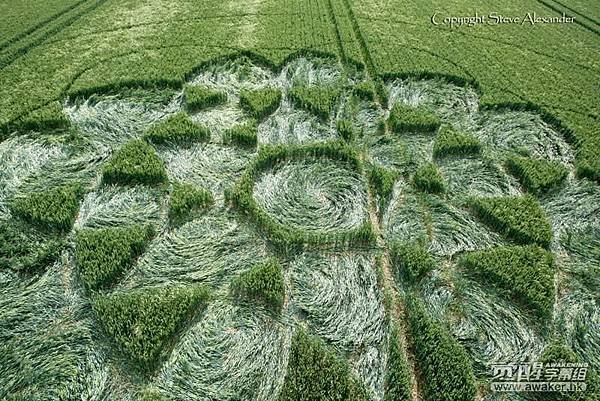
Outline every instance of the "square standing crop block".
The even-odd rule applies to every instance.
[[[102,174],[104,183],[109,184],[135,185],[142,184],[150,185],[164,183],[168,180],[164,163],[156,153],[152,146],[141,140],[134,140],[124,145],[108,160],[104,166]]]
[[[410,132],[432,132],[437,130],[441,126],[441,121],[439,117],[427,109],[421,106],[417,107],[412,107],[401,103],[397,103],[393,107],[390,113],[389,120],[389,124],[392,130],[397,133]]]

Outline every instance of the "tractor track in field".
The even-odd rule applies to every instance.
[[[407,361],[410,373],[411,396],[413,401],[418,401],[422,400],[419,389],[420,385],[414,357],[408,346],[407,326],[406,321],[403,317],[405,313],[405,306],[400,300],[400,296],[395,288],[389,253],[387,249],[378,216],[376,201],[369,187],[367,191],[369,210],[369,215],[376,237],[377,245],[382,251],[380,263],[377,267],[381,270],[380,274],[383,279],[383,286],[384,293],[391,294],[390,305],[385,305],[390,315],[393,322],[399,328],[398,333],[400,342]]]
[[[589,26],[587,22],[582,22],[582,20],[593,22],[591,20],[568,7],[556,1],[552,2],[545,0],[537,0],[537,2],[549,9],[557,13],[562,15],[564,13],[569,16],[565,11],[566,10],[571,12],[577,17],[583,18],[580,20],[575,18],[573,22],[577,24],[583,28],[597,35],[600,35],[600,30],[593,26]],[[565,10],[560,9],[560,7],[564,8]],[[558,6],[552,3],[558,4]]]
[[[0,52],[2,51],[26,37],[33,34],[37,31],[42,29],[51,23],[72,10],[84,4],[90,0],[81,0],[59,11],[51,16],[21,32],[14,35],[0,44]]]
[[[422,382],[415,356],[410,347],[411,342],[406,314],[406,308],[401,296],[395,287],[389,250],[386,245],[377,211],[376,201],[369,187],[367,190],[370,219],[376,236],[378,246],[382,251],[381,261],[378,268],[383,279],[383,292],[391,295],[385,304],[393,324],[397,324],[399,336],[396,340],[400,342],[400,347],[406,358],[410,377],[411,393],[412,401],[423,401],[421,392]],[[370,52],[350,3],[349,0],[342,0],[351,22],[354,35],[358,43],[366,70],[367,78],[375,84],[375,100],[384,111],[388,106],[388,98],[382,82],[379,78]],[[479,386],[474,401],[480,401],[485,398],[482,390]],[[385,130],[388,135],[392,132],[386,120]],[[365,159],[365,154],[361,151],[361,158]]]
[[[390,318],[399,328],[399,336],[396,340],[401,342],[400,347],[405,355],[408,365],[410,375],[411,393],[412,401],[418,401],[422,400],[420,393],[420,384],[414,356],[408,346],[409,342],[407,322],[405,318],[405,307],[398,292],[395,287],[391,266],[389,250],[386,246],[377,210],[377,203],[369,187],[367,191],[370,218],[376,238],[378,247],[382,250],[381,261],[378,268],[383,279],[383,289],[384,293],[390,294],[389,303],[385,302]],[[367,78],[375,84],[376,90],[376,101],[382,109],[386,109],[387,101],[382,82],[377,78],[375,66],[355,15],[348,0],[342,0],[343,5],[350,18],[353,33],[358,43],[366,70]],[[389,133],[389,127],[386,121],[385,130]],[[365,159],[365,154],[361,151],[361,158]]]
[[[67,10],[63,13],[61,13],[48,20],[44,24],[12,43],[18,42],[28,37],[37,36],[39,37],[32,38],[30,42],[13,49],[9,42],[8,48],[5,46],[3,53],[0,57],[0,72],[48,40],[75,23],[83,17],[91,13],[109,0],[97,0],[88,7],[80,11],[76,9],[81,5],[82,7],[91,2],[86,0],[79,3],[74,7]],[[66,20],[54,24],[52,23],[59,20],[66,15]],[[73,15],[69,17],[69,12],[75,10]],[[48,28],[48,30],[44,32],[44,28]]]
[[[336,40],[338,48],[339,53],[343,63],[346,65],[348,58],[343,45],[342,35],[340,31],[338,22],[336,17],[335,12],[333,5],[332,0],[327,0],[328,13],[335,30]]]
[[[566,9],[592,23],[597,26],[600,26],[600,20],[596,20],[595,18],[591,18],[587,16],[581,12],[572,7],[567,5],[560,1],[556,0],[551,0],[555,3]]]

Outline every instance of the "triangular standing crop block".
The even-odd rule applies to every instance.
[[[134,140],[122,146],[106,163],[103,169],[103,182],[107,184],[138,185],[136,184],[155,184],[162,183],[167,181],[167,175],[164,163],[150,145],[141,140]]]
[[[93,308],[108,335],[112,338],[121,351],[145,372],[150,372],[155,369],[162,357],[166,355],[176,333],[193,317],[195,313],[208,299],[208,291],[203,287],[165,287],[150,289],[136,290],[125,293],[116,293],[106,296],[96,298],[93,302]]]
[[[471,204],[476,214],[485,222],[509,238],[520,244],[538,244],[547,248],[552,238],[552,230],[548,217],[535,198],[529,195],[525,196],[517,196],[482,198],[476,198],[471,200]]]

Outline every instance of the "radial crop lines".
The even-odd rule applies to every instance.
[[[45,42],[48,38],[53,36],[74,23],[82,17],[95,10],[108,0],[98,0],[88,8],[80,12],[53,26],[39,37],[33,40],[29,43],[4,56],[0,62],[0,70],[2,70],[13,63],[17,60],[25,55],[30,51]]]

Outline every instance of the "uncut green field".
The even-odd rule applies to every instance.
[[[600,393],[600,57],[600,6],[589,0],[476,1],[322,0],[95,0],[0,1],[0,400],[259,401],[458,401],[597,400]],[[525,362],[586,363],[588,389],[580,394],[495,392],[493,365]],[[433,23],[432,18],[473,16],[479,15],[575,17],[574,23],[453,26]]]

